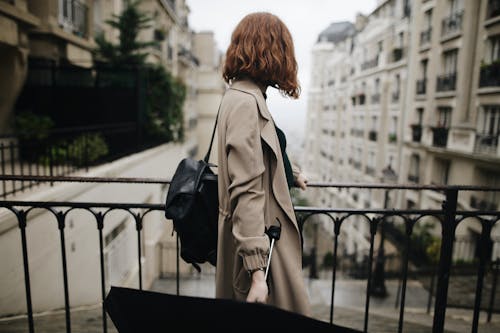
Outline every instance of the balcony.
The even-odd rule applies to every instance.
[[[320,240],[328,239],[326,245],[331,251],[321,267],[322,271],[329,274],[327,279],[305,278],[329,287],[319,293],[322,300],[331,298],[331,302],[322,303],[313,309],[313,317],[322,318],[329,312],[329,322],[336,324],[352,316],[351,322],[356,324],[354,331],[367,332],[367,327],[398,327],[398,331],[420,332],[425,331],[443,332],[446,324],[455,323],[452,316],[446,316],[447,310],[465,307],[454,302],[472,295],[474,301],[465,306],[471,313],[471,322],[460,321],[461,328],[467,325],[493,331],[497,321],[491,319],[493,315],[498,316],[498,304],[489,301],[498,299],[491,285],[498,263],[490,255],[491,246],[499,246],[491,227],[500,214],[494,204],[474,197],[478,209],[458,210],[458,198],[462,193],[490,191],[499,192],[500,188],[473,186],[406,185],[330,183],[309,182],[308,187],[315,190],[330,189],[362,189],[368,191],[434,191],[442,193],[443,201],[434,209],[364,208],[294,206],[298,224],[313,233],[302,232],[313,244],[316,237],[326,236]],[[106,269],[109,258],[104,245],[107,238],[106,229],[112,225],[114,212],[121,212],[132,217],[128,221],[132,237],[125,239],[131,250],[128,254],[138,268],[132,289],[149,291],[145,278],[150,268],[161,267],[166,263],[173,268],[172,277],[167,279],[173,295],[186,294],[185,286],[195,280],[194,293],[203,292],[204,288],[213,288],[213,273],[194,275],[181,271],[180,244],[174,240],[166,255],[159,255],[154,263],[145,260],[143,236],[159,223],[172,224],[163,217],[164,204],[152,202],[118,202],[110,203],[79,201],[0,201],[0,207],[9,212],[14,223],[12,245],[20,253],[13,260],[18,260],[19,270],[9,272],[3,282],[21,286],[10,291],[25,302],[24,315],[11,319],[26,332],[35,333],[35,322],[37,331],[64,332],[78,331],[77,327],[84,325],[86,332],[114,332],[104,304],[113,270]],[[466,276],[459,273],[457,263],[453,261],[453,250],[459,241],[456,237],[456,226],[471,219],[479,224],[483,231],[471,245],[477,252],[475,265],[470,267],[467,273],[470,278],[465,287],[463,283],[449,284],[451,272],[454,280]],[[372,294],[378,275],[376,265],[387,263],[390,257],[375,247],[377,243],[393,247],[397,265],[381,265],[389,270],[387,278],[393,277],[392,283],[400,286],[392,290],[399,295],[389,300],[391,316],[381,317],[372,312],[373,306],[380,307],[383,301]],[[131,185],[145,184],[168,185],[170,180],[154,178],[118,178],[54,177],[46,178],[17,176],[18,180],[27,182],[50,181],[58,183],[74,182]],[[51,216],[55,223],[36,227],[40,229],[53,228],[55,242],[42,246],[47,253],[33,253],[34,237],[33,230],[37,214],[30,214],[35,210]],[[68,234],[72,233],[74,211],[84,212],[82,223],[89,227],[91,242],[78,249],[80,256],[76,257]],[[350,233],[361,223],[366,223],[369,231],[365,236],[366,251],[352,254],[342,251],[342,235]],[[442,230],[432,243],[423,242],[418,236],[418,222],[424,215],[441,225]],[[44,292],[60,298],[61,310],[55,315],[34,313]],[[89,310],[75,307],[79,295],[73,293],[79,286],[85,288],[96,288],[86,293],[98,299],[92,310],[96,317],[85,317]],[[409,305],[406,294],[412,286],[431,279],[436,282],[422,291],[421,304],[414,298]],[[73,274],[78,268],[82,256],[95,266],[95,276],[90,275],[90,281]],[[347,298],[355,312],[350,312],[343,308],[345,300],[337,296],[345,292],[346,277],[356,277],[356,288],[348,289]],[[419,316],[426,326],[419,326],[405,319],[409,306],[423,310]],[[53,256],[50,267],[46,267],[47,276],[39,276],[35,259],[49,255]],[[318,261],[304,248],[304,272],[319,268]],[[321,229],[314,218],[325,215],[326,229]],[[438,255],[432,258],[425,251],[431,243]],[[489,317],[478,322],[483,310]],[[401,225],[392,222],[395,216],[401,218]],[[13,177],[2,177],[0,181],[9,181]],[[149,217],[157,212],[159,220]],[[58,328],[44,330],[45,325]],[[116,260],[128,259],[123,255]],[[360,288],[358,281],[367,287]]]
[[[443,127],[431,127],[432,132],[433,134],[433,138],[432,145],[436,147],[446,147],[447,143],[449,128]]]
[[[477,134],[474,148],[474,152],[477,153],[496,154],[498,149],[499,135]]]
[[[381,97],[380,93],[376,93],[371,96],[371,103],[374,104],[378,104],[380,103],[380,99]]]
[[[432,34],[432,27],[429,27],[428,29],[421,31],[420,36],[420,46],[424,46],[430,43],[431,42]]]
[[[405,50],[401,47],[397,47],[399,48],[394,48],[392,51],[392,57],[391,62],[397,62],[403,59],[404,51]]]
[[[425,79],[417,80],[416,85],[416,94],[418,95],[422,95],[426,94],[426,85],[427,79],[423,78]]]
[[[409,126],[411,126],[412,134],[412,141],[415,142],[419,142],[421,141],[422,131],[422,125],[418,124],[413,124]]]
[[[455,71],[454,73],[452,73],[440,76],[437,77],[437,82],[436,91],[439,92],[454,91],[456,88],[456,81],[457,75]]]
[[[389,133],[388,136],[388,142],[391,143],[396,143],[397,141],[397,134],[395,133]]]
[[[486,65],[482,65],[480,69],[480,74],[479,87],[495,87],[500,86],[500,60],[496,60],[496,61],[490,64]]]
[[[462,11],[460,12],[455,13],[448,17],[443,19],[442,23],[441,32],[442,37],[446,37],[453,34],[461,32],[462,28],[463,14],[465,13]]]
[[[487,19],[490,19],[495,17],[500,16],[500,0],[489,0],[488,4],[487,15]]]
[[[377,54],[377,56],[370,60],[366,61],[365,62],[361,64],[361,70],[366,70],[377,67],[379,62],[379,57]]]
[[[400,92],[398,91],[396,91],[391,94],[392,99],[392,103],[396,103],[399,102],[400,98]]]
[[[409,174],[408,176],[408,180],[411,184],[412,183],[418,184],[419,182],[419,177],[420,176],[416,175]]]

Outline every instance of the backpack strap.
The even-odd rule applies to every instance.
[[[204,160],[207,164],[208,163],[210,156],[214,138],[219,115],[220,110],[222,102],[224,95],[223,95],[221,99],[221,101],[219,105],[216,117],[215,122],[212,133],[211,138],[210,144],[208,148],[208,150],[204,158]]]

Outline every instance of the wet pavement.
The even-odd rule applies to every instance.
[[[336,283],[333,316],[333,322],[337,325],[349,327],[362,331],[364,327],[365,318],[366,290],[366,281],[360,280],[349,280],[339,279]],[[399,310],[396,306],[398,281],[388,280],[386,286],[389,295],[385,298],[370,297],[368,324],[368,332],[379,333],[398,332]],[[403,331],[415,333],[432,332],[432,309],[428,315],[427,311],[428,293],[417,281],[408,281],[406,296]],[[331,283],[329,279],[306,280],[313,309],[313,315],[317,319],[329,322],[330,318]],[[98,305],[71,310],[72,333],[98,333],[103,332],[102,316],[102,308]],[[181,279],[179,287],[180,294],[184,295],[206,297],[214,297],[214,276],[210,274],[201,274],[188,278]],[[36,333],[53,333],[66,331],[64,310],[41,314],[36,314],[34,320]],[[448,308],[446,313],[445,332],[471,332],[473,310],[465,310]],[[8,319],[0,319],[0,333],[15,333],[28,332],[27,318],[22,317]],[[500,314],[494,314],[490,323],[486,323],[486,314],[481,312],[478,332],[485,333],[500,332]],[[151,290],[166,293],[175,294],[177,289],[175,278],[155,280]],[[117,332],[109,318],[107,322],[108,332],[113,333]]]

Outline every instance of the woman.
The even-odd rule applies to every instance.
[[[286,155],[286,141],[283,133],[276,126],[266,104],[266,90],[268,86],[278,89],[285,97],[298,98],[300,89],[297,79],[297,65],[294,54],[293,40],[287,28],[278,17],[270,13],[258,12],[245,16],[234,30],[226,55],[223,76],[229,86],[222,100],[219,113],[218,126],[219,231],[216,276],[216,297],[252,302],[264,302],[291,311],[310,316],[310,306],[302,272],[302,254],[301,237],[289,191],[290,186],[297,186],[305,190],[307,181],[298,169],[290,163]],[[265,278],[265,271],[270,250],[270,240],[265,231],[270,225],[281,225],[281,237],[274,245],[267,282]]]

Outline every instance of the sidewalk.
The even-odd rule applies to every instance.
[[[362,331],[364,324],[364,312],[366,281],[352,280],[337,280],[335,292],[334,323],[338,325],[350,327]],[[416,281],[408,281],[403,331],[415,333],[432,332],[433,315],[426,313],[427,292]],[[397,332],[399,316],[399,309],[395,307],[395,301],[397,286],[397,281],[387,281],[386,285],[390,296],[384,299],[371,298],[368,322],[368,333],[380,333]],[[312,304],[314,318],[328,322],[330,317],[331,280],[306,280]],[[72,333],[102,333],[102,311],[100,305],[94,306],[72,310],[71,316],[72,328]],[[214,297],[214,275],[203,274],[189,278],[180,279],[180,294],[192,296]],[[65,332],[65,319],[64,310],[45,314],[37,314],[34,319],[36,333],[54,333]],[[445,333],[460,332],[471,332],[472,310],[447,309],[445,327]],[[20,333],[28,332],[27,318],[22,317],[9,320],[0,320],[0,333]],[[481,313],[480,317],[479,332],[484,333],[500,332],[500,315],[494,314],[490,323],[486,323],[486,313]],[[176,278],[156,280],[150,290],[172,294],[176,293]],[[108,316],[108,333],[118,333]]]

